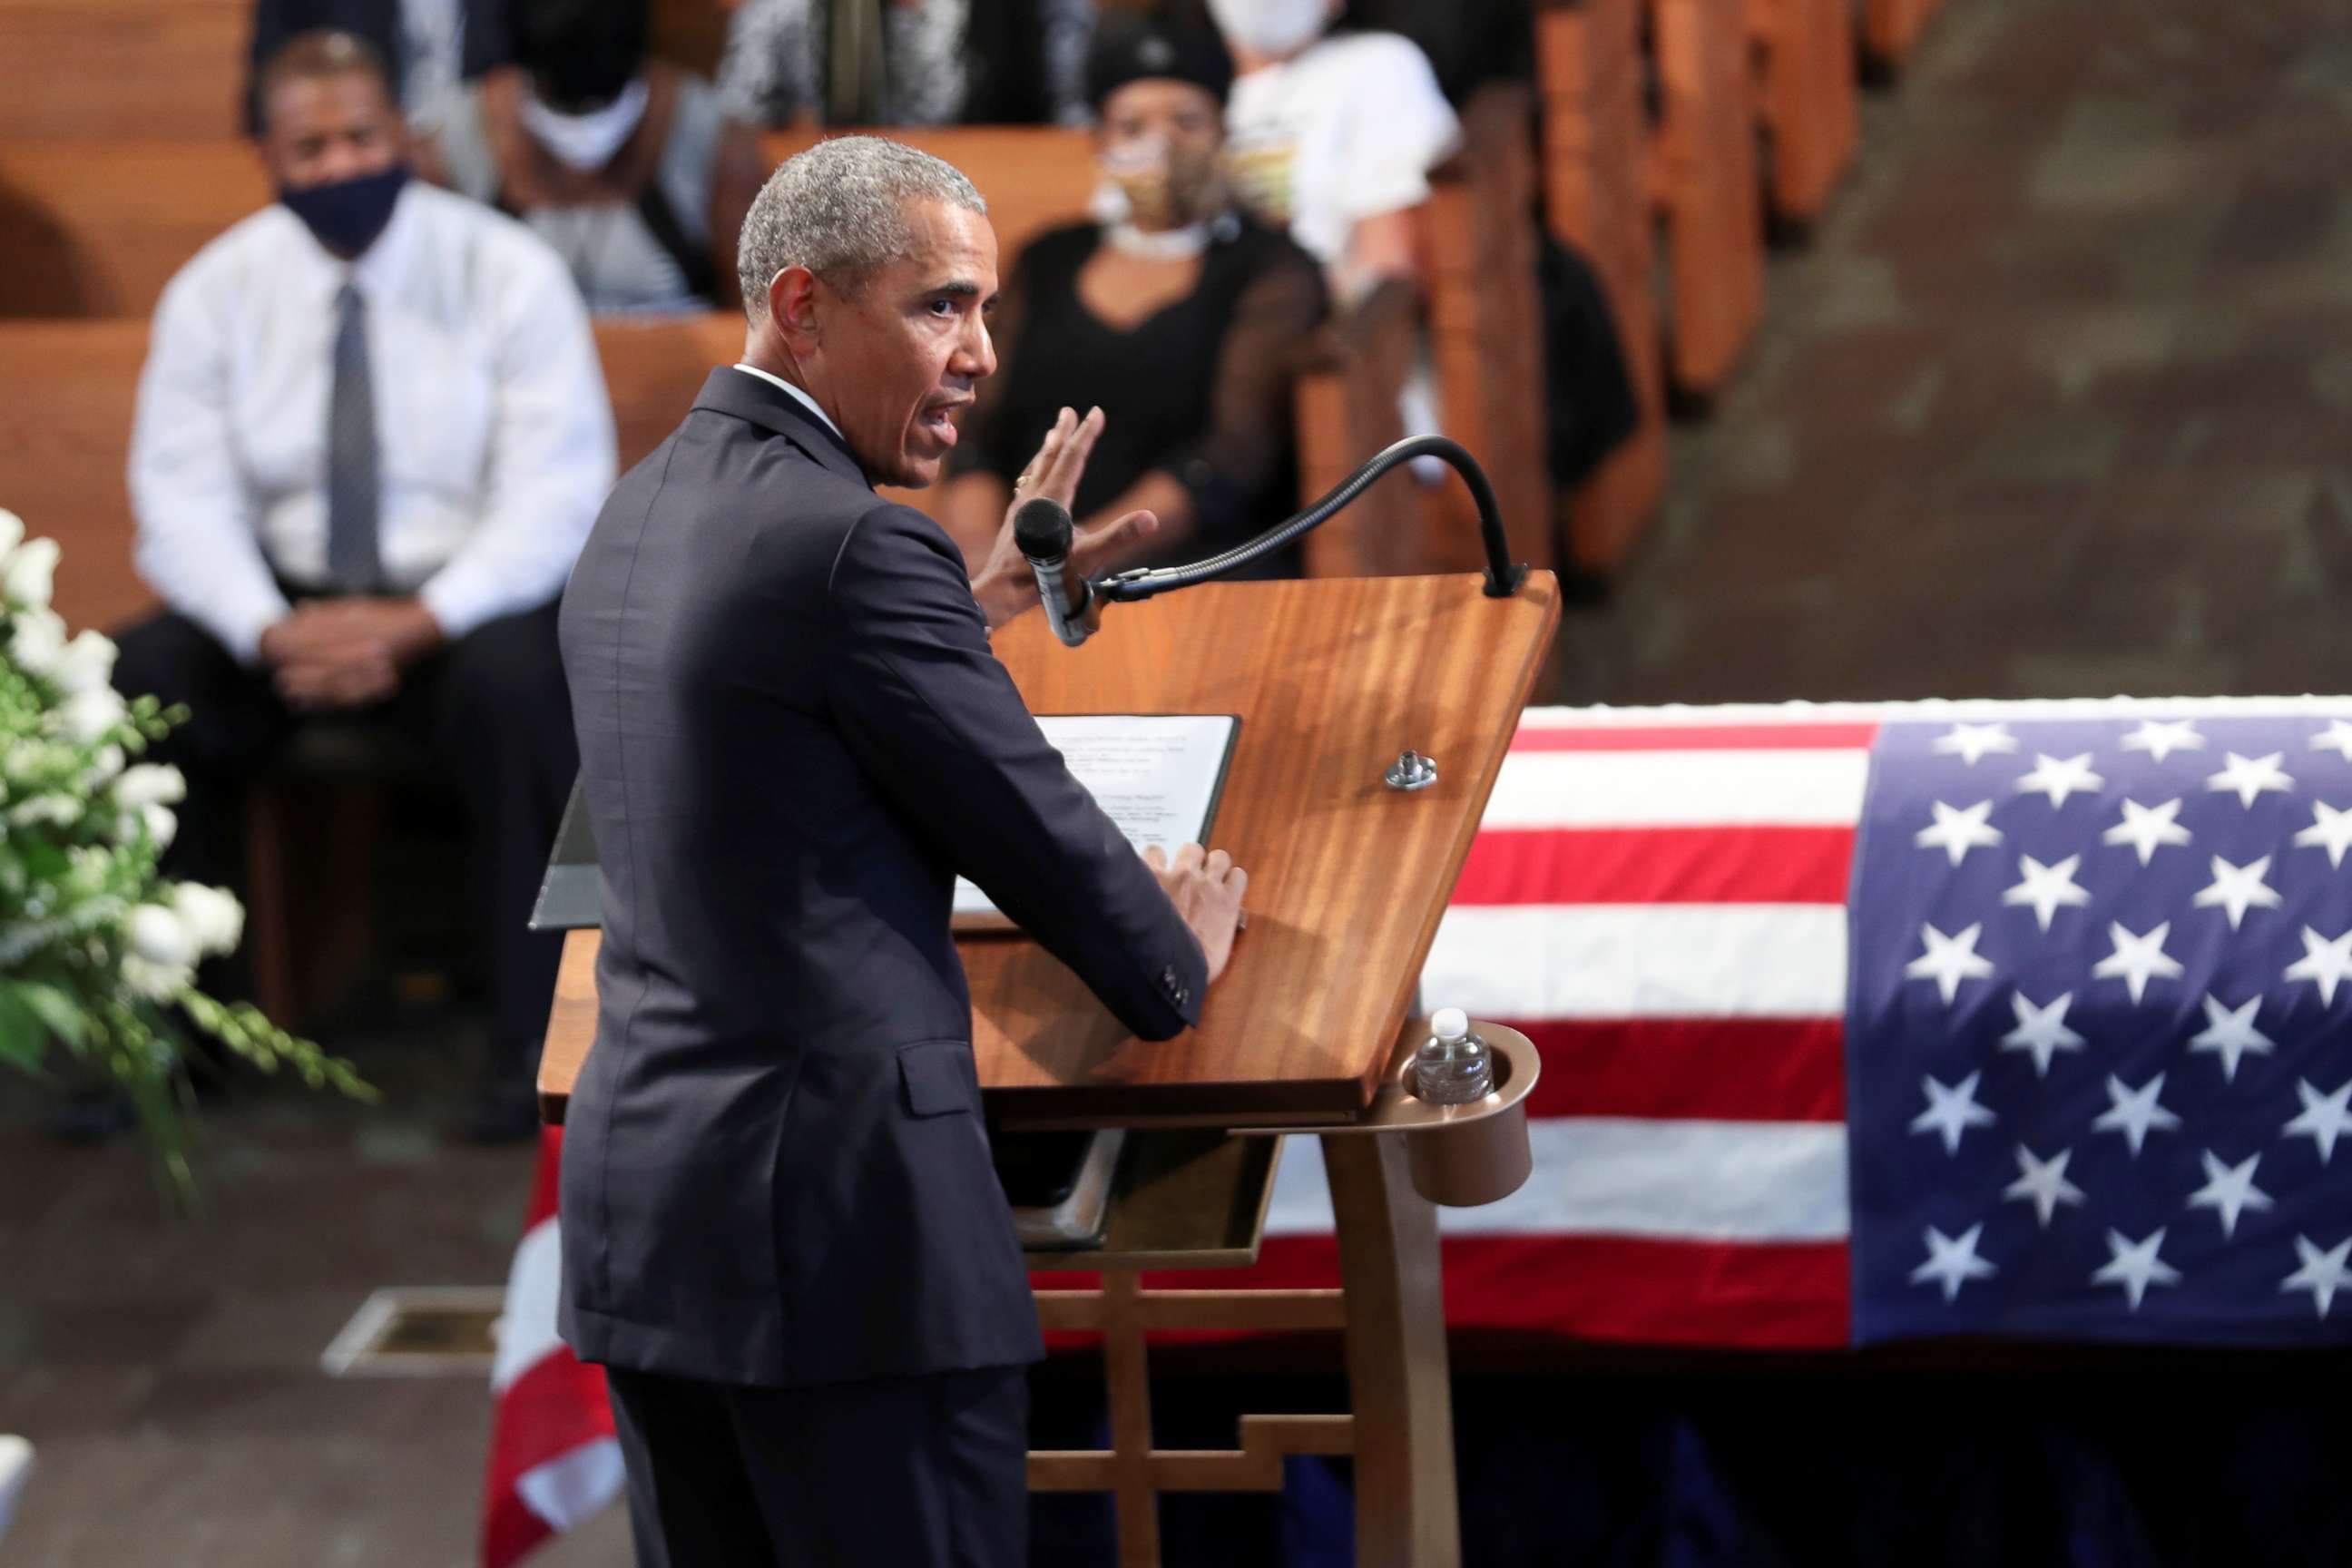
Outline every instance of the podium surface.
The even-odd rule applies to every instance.
[[[1210,839],[1249,872],[1248,924],[1195,1029],[1162,1044],[1134,1040],[1060,962],[1021,934],[972,933],[958,940],[973,1001],[973,1045],[989,1111],[1006,1125],[1342,1123],[1361,1113],[1393,1051],[1422,966],[1560,613],[1556,578],[1538,571],[1511,597],[1487,598],[1477,575],[1203,584],[1145,603],[1110,607],[1097,636],[1076,650],[1060,647],[1039,615],[1024,616],[1000,631],[994,645],[1034,713],[1238,713],[1243,722]],[[539,1084],[550,1121],[557,1121],[594,1033],[593,933],[578,931],[567,946]],[[1408,748],[1437,763],[1437,782],[1409,793],[1385,784],[1382,773]]]

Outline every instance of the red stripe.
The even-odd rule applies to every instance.
[[[1513,1022],[1538,1048],[1541,1070],[1528,1100],[1529,1114],[1543,1117],[1587,1116],[1779,1121],[1842,1121],[1845,1116],[1842,1018],[1707,1018]]]
[[[1847,898],[1854,831],[1851,826],[1704,826],[1661,828],[1484,830],[1475,837],[1451,902],[1456,905],[1764,903],[1843,904]]]
[[[1443,1244],[1446,1321],[1457,1332],[1496,1331],[1640,1343],[1787,1349],[1843,1347],[1850,1342],[1848,1244],[1657,1241],[1601,1236],[1447,1237]],[[1175,1289],[1328,1288],[1339,1284],[1336,1240],[1329,1237],[1267,1237],[1258,1263],[1249,1269],[1151,1273],[1147,1284]],[[1055,1349],[1082,1348],[1091,1336],[1055,1334]],[[1087,1277],[1037,1276],[1039,1286],[1083,1284]],[[1164,1335],[1171,1342],[1238,1338],[1238,1333]]]
[[[1790,723],[1786,724],[1568,727],[1555,728],[1524,723],[1517,732],[1510,750],[1528,752],[1689,750],[1867,750],[1874,743],[1879,726],[1871,723]]]
[[[508,1568],[552,1531],[525,1503],[515,1487],[521,1477],[539,1466],[592,1442],[615,1435],[602,1368],[579,1363],[569,1349],[560,1348],[529,1366],[495,1401],[479,1546],[484,1568]]]

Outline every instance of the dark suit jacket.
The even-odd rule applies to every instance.
[[[561,1185],[564,1338],[586,1360],[718,1382],[787,1386],[1017,1363],[1041,1353],[1034,1307],[981,1120],[968,993],[948,923],[953,874],[968,873],[1141,1037],[1167,1039],[1195,1021],[1206,982],[1201,949],[1147,868],[1048,745],[989,644],[959,550],[932,521],[874,494],[845,444],[777,387],[730,367],[714,371],[681,427],[618,482],[579,560],[562,604],[561,634],[604,889],[598,1035],[568,1110]]]

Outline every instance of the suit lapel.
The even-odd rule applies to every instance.
[[[788,439],[822,466],[871,489],[871,483],[844,439],[798,400],[758,377],[730,366],[712,369],[693,406],[740,417]]]

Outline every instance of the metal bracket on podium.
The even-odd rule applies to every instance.
[[[1527,1122],[1527,1098],[1539,1077],[1540,1060],[1534,1045],[1521,1032],[1493,1022],[1473,1021],[1472,1027],[1492,1053],[1496,1083],[1489,1094],[1471,1103],[1440,1106],[1421,1100],[1411,1088],[1417,1045],[1410,1028],[1363,1117],[1347,1124],[1236,1129],[1240,1134],[1313,1133],[1322,1136],[1387,1133],[1404,1139],[1414,1189],[1438,1206],[1477,1206],[1505,1198],[1527,1182],[1532,1168]]]

